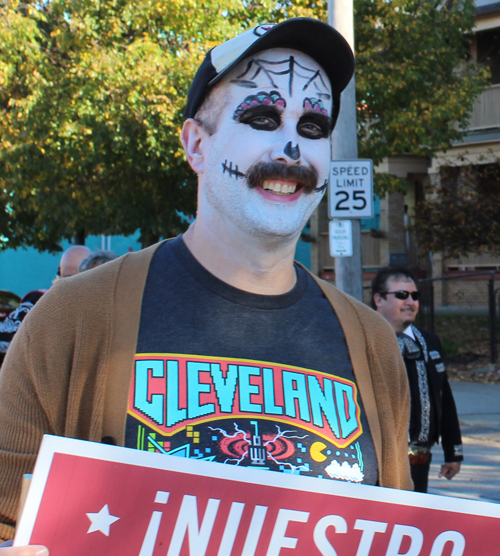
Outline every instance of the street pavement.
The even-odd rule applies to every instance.
[[[500,503],[500,385],[462,382],[452,382],[451,384],[457,406],[461,428],[464,447],[464,459],[460,473],[450,480],[438,477],[440,467],[444,460],[441,447],[436,445],[433,449],[433,458],[429,480],[429,493]]]

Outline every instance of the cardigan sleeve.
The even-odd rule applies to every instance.
[[[60,281],[50,289],[24,319],[8,350],[0,375],[0,539],[13,538],[19,496],[23,474],[32,472],[43,434],[50,434],[99,441],[99,412],[102,405],[102,380],[107,352],[109,321],[105,300],[113,291],[113,267],[101,274],[94,271]],[[100,277],[99,284],[94,282]]]
[[[96,269],[57,282],[28,314],[10,346],[0,374],[0,540],[11,539],[13,535],[23,474],[32,472],[43,434],[49,434],[99,442],[109,428],[117,436],[122,435],[125,418],[122,408],[124,404],[116,392],[116,384],[126,382],[127,368],[132,366],[142,293],[150,261],[158,245],[138,252],[127,254]],[[129,392],[122,388],[122,398]]]
[[[40,442],[44,434],[61,434],[64,430],[56,425],[58,420],[50,409],[51,402],[47,394],[48,386],[47,379],[49,375],[47,370],[36,355],[42,356],[43,345],[37,343],[38,335],[33,333],[33,324],[36,328],[37,319],[28,315],[14,338],[0,372],[0,539],[13,538],[18,501],[23,474],[32,472]],[[62,396],[67,389],[61,376],[57,381],[57,388],[53,388],[52,398],[59,391]]]
[[[362,321],[366,336],[367,352],[372,378],[375,395],[378,402],[378,408],[382,431],[382,445],[383,461],[381,485],[408,490],[413,490],[413,484],[410,473],[408,455],[408,428],[410,409],[410,395],[406,369],[398,345],[396,336],[388,323],[376,312],[364,305]]]
[[[400,488],[413,491],[413,484],[410,473],[408,455],[408,429],[410,410],[410,395],[407,375],[405,366],[400,353],[396,338],[391,328],[391,334],[386,337],[393,347],[382,351],[377,371],[379,375],[383,373],[385,378],[384,383],[386,388],[389,406],[385,419],[386,423],[393,422],[395,437],[390,444],[385,437],[384,450],[389,449],[394,451],[391,467],[385,470],[394,476]],[[383,382],[377,380],[379,388]]]

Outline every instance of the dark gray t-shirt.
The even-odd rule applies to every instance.
[[[241,291],[219,280],[198,263],[180,237],[161,246],[155,254],[148,275],[143,298],[134,374],[130,394],[125,445],[134,448],[234,465],[249,466],[307,476],[338,479],[376,485],[378,474],[373,444],[355,381],[344,335],[335,313],[317,285],[303,269],[297,266],[297,283],[289,293],[276,296],[264,296]]]

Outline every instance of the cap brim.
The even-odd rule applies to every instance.
[[[210,87],[218,82],[242,60],[253,54],[272,48],[288,48],[298,50],[310,56],[322,67],[330,79],[333,95],[338,97],[348,84],[354,72],[354,57],[350,46],[341,34],[332,27],[321,21],[308,18],[295,18],[281,23],[270,29],[258,39],[236,59],[208,83]]]

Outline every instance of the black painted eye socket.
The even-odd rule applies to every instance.
[[[246,123],[254,129],[258,130],[273,131],[279,127],[280,123],[279,119],[274,117],[259,115],[261,116],[255,116],[249,119]]]
[[[298,124],[297,128],[299,135],[307,138],[314,139],[324,138],[324,132],[322,128],[318,125],[314,123],[309,122],[307,123]]]
[[[281,125],[281,119],[280,115],[277,111],[266,106],[259,106],[244,112],[239,118],[240,123],[246,124],[257,130],[274,131]]]
[[[303,137],[315,140],[329,137],[331,132],[330,127],[330,119],[323,116],[304,116],[298,121],[297,130],[298,134]]]

